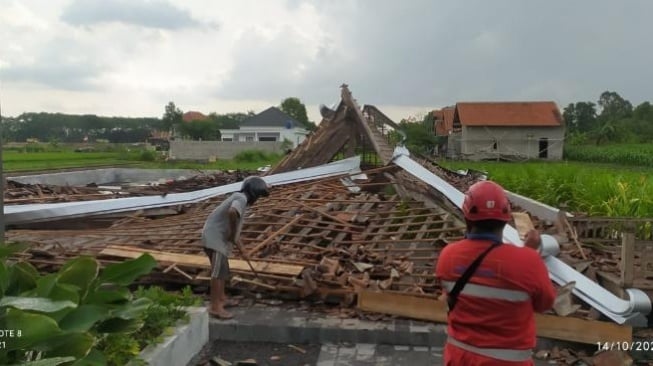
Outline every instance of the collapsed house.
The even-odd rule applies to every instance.
[[[270,196],[262,199],[250,210],[242,229],[242,242],[252,257],[252,267],[237,256],[229,260],[234,276],[231,286],[281,297],[322,301],[372,312],[443,322],[446,316],[439,283],[434,274],[434,265],[441,247],[462,238],[465,229],[460,209],[464,190],[483,176],[451,172],[422,157],[415,156],[391,139],[387,131],[398,128],[374,106],[360,108],[344,84],[339,105],[304,141],[263,177],[274,187]],[[192,185],[174,193],[89,201],[7,206],[8,240],[29,243],[31,248],[16,256],[43,271],[55,270],[68,259],[83,255],[93,255],[104,265],[149,253],[160,263],[159,268],[144,280],[150,283],[203,284],[208,278],[209,263],[200,246],[200,234],[205,218],[226,194],[238,190],[239,182],[230,183],[194,191]],[[522,246],[520,231],[532,224],[545,234],[545,262],[560,293],[554,312],[538,317],[538,334],[547,337],[587,343],[631,340],[634,328],[646,326],[651,309],[649,275],[650,255],[635,255],[631,253],[651,253],[650,245],[639,239],[624,245],[630,252],[620,250],[614,221],[595,228],[591,218],[578,218],[512,193],[516,219],[504,231],[504,240]],[[54,224],[78,219],[103,221],[104,225],[96,228],[69,229]],[[602,246],[584,246],[580,241],[593,236]],[[643,222],[638,228],[650,231],[650,222]],[[35,228],[35,223],[50,223],[48,228]],[[651,234],[633,233],[634,239]]]

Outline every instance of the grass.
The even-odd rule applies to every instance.
[[[13,172],[33,170],[41,170],[65,168],[80,167],[90,167],[102,165],[135,163],[138,156],[133,154],[118,152],[89,152],[85,153],[69,152],[32,152],[24,153],[12,151],[3,152],[3,172]]]
[[[463,169],[468,168],[487,172],[489,178],[503,185],[506,189],[532,198],[556,207],[566,206],[567,210],[587,213],[593,215],[639,217],[653,217],[653,168],[641,167],[629,167],[601,164],[574,162],[533,162],[517,163],[441,161],[442,166],[452,169]]]
[[[653,167],[653,144],[612,144],[610,145],[567,145],[564,150],[565,158],[569,160],[599,163],[606,163],[633,166],[638,166]]]
[[[147,151],[143,149],[115,149],[111,151],[89,152],[75,152],[71,149],[58,147],[57,149],[30,151],[11,149],[3,151],[3,172],[14,172],[71,168],[89,168],[100,166],[129,164],[139,168],[160,169],[171,169],[226,170],[253,170],[269,164],[273,165],[282,159],[281,155],[265,153],[260,151],[244,151],[231,160],[221,160],[211,163],[179,161],[163,161],[161,154],[157,152]]]

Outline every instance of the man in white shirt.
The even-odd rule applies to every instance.
[[[225,292],[226,282],[230,275],[228,259],[232,252],[234,244],[238,246],[240,252],[244,259],[248,260],[247,252],[243,248],[239,236],[247,209],[256,202],[257,198],[269,196],[269,186],[261,177],[249,177],[244,180],[240,191],[234,193],[225,199],[207,218],[202,231],[202,242],[204,250],[209,257],[211,264],[210,304],[209,313],[213,316],[225,319],[233,318],[232,314],[225,310],[225,306],[230,305],[227,300]]]

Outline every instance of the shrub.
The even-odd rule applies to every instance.
[[[143,161],[151,162],[156,160],[156,156],[155,152],[149,150],[145,150],[141,152],[140,156],[140,160]]]
[[[96,347],[119,334],[132,333],[143,327],[143,313],[151,306],[151,299],[134,297],[127,288],[135,279],[150,272],[156,265],[156,261],[147,253],[138,258],[106,266],[102,271],[95,258],[82,256],[65,263],[58,272],[41,276],[30,263],[21,261],[11,263],[6,260],[11,254],[25,250],[27,246],[18,244],[0,245],[0,328],[20,330],[22,337],[8,338],[0,351],[0,364],[11,365],[48,360],[54,365],[89,364],[106,365],[108,358]]]
[[[279,155],[272,153],[268,153],[264,151],[260,150],[247,150],[241,152],[234,156],[233,160],[237,162],[244,162],[248,163],[261,162],[266,162],[275,160]]]

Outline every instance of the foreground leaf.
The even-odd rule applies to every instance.
[[[124,319],[134,319],[138,318],[152,305],[152,301],[147,298],[139,298],[130,303],[126,304],[123,308],[116,309],[112,314],[112,316]]]
[[[9,244],[4,244],[0,245],[0,258],[4,258],[8,257],[13,254],[16,253],[24,251],[28,248],[29,248],[29,245],[22,243],[11,243]]]
[[[107,283],[112,283],[124,286],[130,285],[138,278],[151,272],[157,265],[156,260],[149,254],[146,253],[135,259],[113,264],[107,265],[98,278],[100,284]]]
[[[48,298],[59,301],[70,301],[75,303],[79,303],[80,297],[79,292],[79,288],[74,285],[60,283],[56,283],[53,287],[51,292]]]
[[[58,282],[62,284],[67,284],[74,285],[80,289],[79,297],[84,298],[91,284],[97,276],[99,272],[99,264],[94,258],[88,257],[79,257],[66,263],[59,271],[58,278]]]
[[[43,348],[47,348],[46,355],[49,356],[60,356],[58,357],[71,356],[76,358],[83,358],[90,352],[95,342],[95,338],[89,333],[65,333],[46,340]]]
[[[4,296],[0,301],[0,307],[11,307],[22,310],[42,312],[45,313],[52,313],[68,308],[73,308],[77,306],[75,303],[68,301],[53,301],[47,298],[31,297],[22,297]]]
[[[49,297],[57,281],[57,273],[52,273],[54,274],[50,274],[40,277],[36,282],[36,287],[34,291],[35,296],[40,297]]]
[[[4,294],[7,289],[8,289],[9,285],[10,275],[9,271],[4,262],[0,261],[0,297],[5,295]]]
[[[18,295],[35,288],[36,286],[36,281],[39,275],[35,268],[30,264],[26,262],[19,262],[11,266],[9,272],[9,285],[6,294],[14,295]]]
[[[76,360],[75,359],[75,357],[54,357],[52,358],[42,359],[40,360],[23,363],[22,366],[56,366]]]
[[[8,308],[5,320],[6,329],[10,329],[21,332],[21,337],[7,338],[6,343],[6,350],[34,350],[35,345],[51,337],[61,334],[61,331],[56,322],[51,318],[46,315],[27,312],[12,308]]]
[[[138,330],[143,326],[144,322],[139,319],[132,319],[112,318],[103,321],[99,323],[96,329],[98,333],[130,333],[134,332]]]
[[[82,305],[67,314],[60,320],[59,325],[63,331],[79,331],[84,332],[89,330],[98,322],[106,318],[109,313],[107,308],[99,305]]]
[[[90,352],[83,358],[78,360],[71,365],[74,366],[106,366],[107,362],[106,358],[103,353],[96,349],[97,348],[92,348]]]
[[[86,299],[85,303],[90,304],[97,304],[116,305],[123,304],[131,300],[132,296],[128,289],[124,288],[119,288],[117,289],[96,289],[89,293]]]

